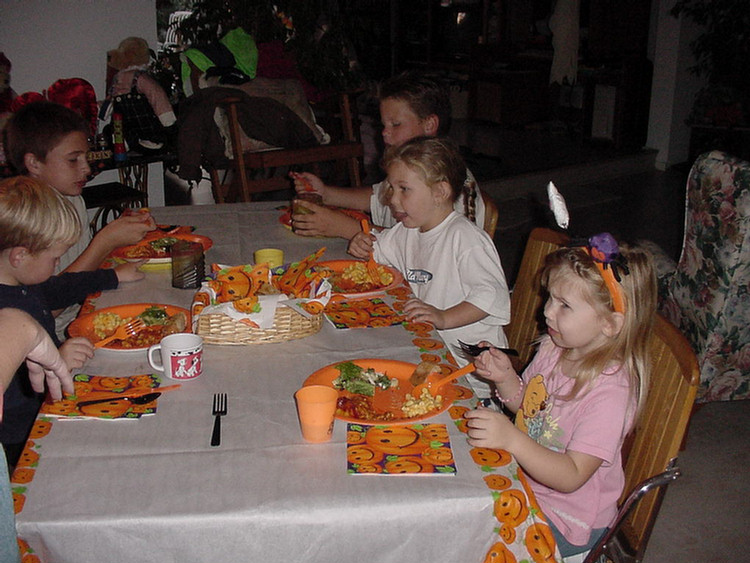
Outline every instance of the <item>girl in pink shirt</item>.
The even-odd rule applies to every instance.
[[[513,454],[527,475],[538,502],[548,520],[563,557],[585,552],[600,538],[615,517],[624,482],[621,454],[622,443],[644,401],[649,377],[648,342],[656,307],[656,280],[650,255],[636,248],[621,247],[607,232],[590,238],[586,247],[563,248],[549,255],[542,271],[542,285],[549,294],[544,309],[547,333],[540,341],[537,355],[519,378],[506,355],[493,348],[476,358],[477,374],[494,382],[497,396],[515,415],[515,425],[504,414],[482,408],[467,413],[469,442],[472,446],[503,449]]]

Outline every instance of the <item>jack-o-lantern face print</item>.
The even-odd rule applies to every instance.
[[[501,492],[494,504],[494,514],[498,521],[511,526],[516,527],[522,523],[527,517],[529,513],[524,493],[516,489],[510,489]]]

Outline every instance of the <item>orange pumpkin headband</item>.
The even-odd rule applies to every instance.
[[[584,250],[590,255],[599,271],[612,298],[614,310],[620,313],[625,313],[625,303],[619,270],[625,274],[629,274],[625,258],[620,254],[619,245],[612,235],[605,232],[593,236],[588,239],[588,246],[584,246]]]

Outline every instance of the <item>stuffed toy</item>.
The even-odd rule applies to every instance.
[[[4,54],[0,52],[0,132],[4,127],[12,112],[11,105],[16,96],[16,94],[10,85],[10,81],[11,77],[10,73],[12,65]]]
[[[170,136],[170,129],[176,124],[176,117],[165,91],[157,81],[146,72],[150,59],[150,51],[146,41],[138,37],[128,37],[119,44],[118,48],[108,52],[108,65],[117,71],[113,77],[104,112],[114,111],[122,114],[125,138],[132,150],[148,149],[160,149]]]

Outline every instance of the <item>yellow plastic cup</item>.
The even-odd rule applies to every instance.
[[[319,443],[326,442],[331,439],[338,396],[338,391],[331,387],[323,385],[311,385],[303,387],[296,392],[295,396],[302,435],[305,440],[312,443]]]
[[[254,259],[256,264],[268,263],[270,268],[275,268],[284,264],[284,254],[282,250],[273,248],[265,248],[254,251]]]

